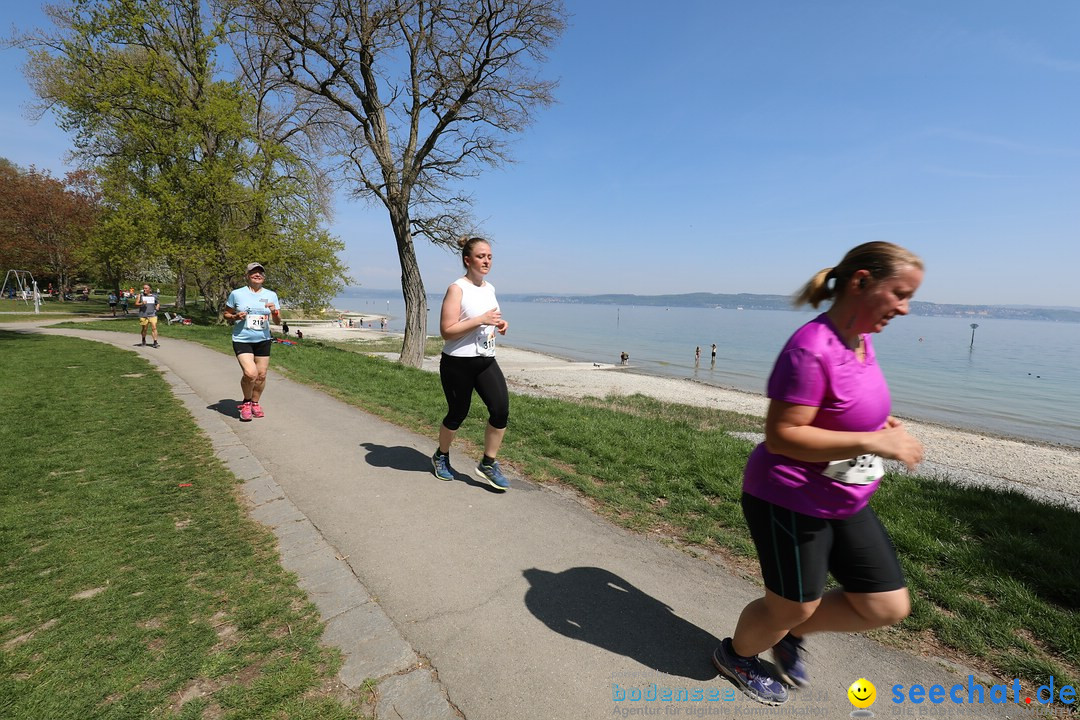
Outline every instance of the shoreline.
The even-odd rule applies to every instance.
[[[960,484],[1019,491],[1041,501],[1064,505],[1080,512],[1080,448],[1076,447],[949,426],[912,418],[902,418],[912,432],[926,447],[926,460],[919,466],[918,474]],[[577,398],[640,394],[662,401],[739,412],[764,419],[769,402],[764,394],[718,386],[690,378],[680,378],[646,374],[629,366],[569,360],[534,351],[501,344],[496,353],[509,386],[517,392],[549,397]],[[305,329],[306,338],[345,341],[370,340],[392,336],[400,338],[403,334],[372,329],[329,326]],[[425,357],[423,369],[438,373],[438,357]],[[898,463],[888,463],[890,471],[905,471]],[[746,439],[759,443],[762,435],[750,433]],[[396,353],[374,353],[385,357],[396,358]]]

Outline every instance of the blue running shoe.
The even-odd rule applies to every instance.
[[[782,683],[774,679],[767,673],[757,657],[741,658],[736,656],[731,646],[731,639],[726,637],[714,652],[712,659],[714,665],[722,674],[734,681],[743,692],[754,700],[769,705],[780,705],[787,701],[788,693]]]
[[[432,456],[433,470],[434,475],[442,480],[449,481],[455,480],[455,473],[449,463],[449,456],[437,452]]]
[[[803,659],[805,650],[800,639],[796,638],[789,633],[772,648],[772,656],[783,680],[792,686],[800,688],[809,687],[810,683],[806,665]]]
[[[477,475],[486,481],[492,487],[500,491],[505,491],[511,486],[501,471],[497,460],[488,465],[482,462],[477,466],[476,471]]]

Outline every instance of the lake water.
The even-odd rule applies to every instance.
[[[1080,323],[909,316],[893,320],[883,333],[874,336],[874,343],[892,393],[894,414],[958,427],[1080,447]],[[575,360],[618,363],[620,351],[629,352],[631,369],[648,374],[691,378],[705,383],[762,393],[777,353],[795,329],[814,316],[813,312],[646,307],[500,301],[504,316],[512,326],[500,343]],[[390,315],[390,331],[404,331],[404,304],[400,296],[392,299],[349,293],[335,299],[335,308]],[[440,296],[429,296],[428,333],[437,334]],[[717,343],[716,364],[710,361],[710,344]],[[694,347],[701,346],[701,361],[695,364]],[[978,322],[972,348],[970,323]]]

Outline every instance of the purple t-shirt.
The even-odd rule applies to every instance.
[[[869,335],[864,335],[866,360],[862,363],[844,342],[826,315],[821,314],[795,332],[779,355],[768,382],[767,395],[772,400],[819,408],[811,426],[838,431],[869,432],[881,429],[889,416],[891,400],[886,382],[878,364]],[[827,462],[806,462],[771,453],[762,442],[753,451],[745,468],[743,490],[750,495],[794,511],[821,518],[842,518],[851,516],[865,507],[879,484],[880,477],[865,484],[847,484],[823,475]]]

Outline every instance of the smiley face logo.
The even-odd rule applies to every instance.
[[[860,678],[849,687],[847,692],[849,700],[854,707],[861,709],[869,708],[876,700],[876,688],[872,683],[864,678]]]

